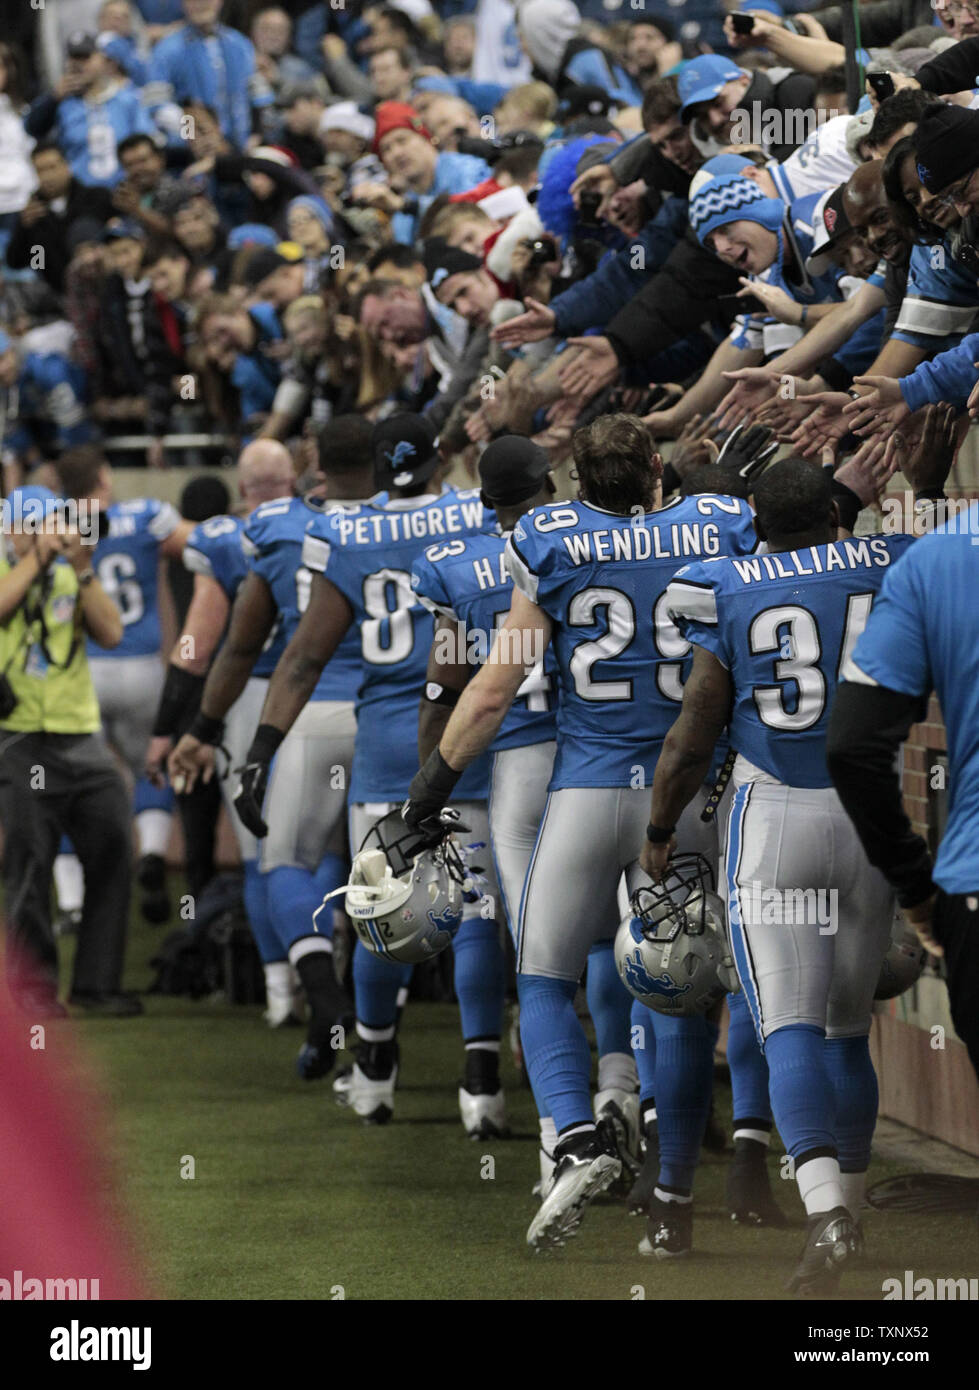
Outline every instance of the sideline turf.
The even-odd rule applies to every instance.
[[[504,1074],[514,1139],[481,1145],[464,1138],[455,1097],[462,1062],[456,1010],[448,1005],[409,1003],[401,1035],[403,1077],[393,1122],[383,1129],[367,1128],[334,1104],[329,1082],[302,1083],[291,1070],[301,1031],[269,1032],[256,1009],[151,996],[142,1020],[79,1022],[114,1109],[115,1146],[156,1286],[163,1296],[196,1299],[488,1299],[779,1298],[802,1245],[802,1215],[793,1184],[779,1181],[775,1144],[772,1161],[777,1196],[798,1224],[785,1232],[748,1231],[729,1225],[723,1206],[724,1158],[705,1154],[697,1179],[694,1256],[664,1263],[637,1255],[645,1224],[609,1200],[590,1207],[578,1237],[556,1256],[534,1256],[524,1243],[535,1204],[530,1190],[537,1176],[536,1119],[529,1090],[519,1087],[505,1046]],[[956,1216],[899,1216],[869,1212],[865,1216],[867,1259],[843,1284],[842,1298],[881,1299],[881,1281],[913,1268],[916,1277],[975,1277],[979,1270],[976,1221]],[[150,979],[148,960],[167,930],[136,925],[131,936],[127,985],[143,989]],[[718,1116],[729,1126],[730,1092],[723,1084],[717,1090]],[[874,1161],[871,1182],[903,1171],[898,1165]],[[181,1159],[194,1157],[195,1179],[180,1179]]]

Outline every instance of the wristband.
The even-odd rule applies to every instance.
[[[451,708],[457,704],[460,697],[459,692],[448,689],[434,682],[427,682],[425,688],[423,697],[426,702]]]
[[[840,526],[844,529],[852,531],[858,516],[864,505],[859,497],[851,488],[834,478],[831,483],[831,496],[837,507]]]
[[[675,827],[665,828],[657,826],[650,822],[647,826],[646,831],[646,838],[651,844],[658,845],[667,844],[675,832]]]
[[[245,760],[249,763],[257,762],[264,763],[270,763],[275,753],[285,737],[285,732],[270,724],[260,724],[257,729]]]
[[[804,327],[807,322],[809,309],[808,306],[802,305],[801,314],[799,322],[799,327]]]
[[[205,744],[217,745],[223,736],[224,726],[223,720],[209,717],[199,709],[187,731],[190,736]]]
[[[174,665],[169,665],[153,729],[153,736],[173,736],[191,704],[197,703],[206,677],[194,674]]]
[[[440,750],[435,747],[420,770],[425,783],[431,792],[448,800],[462,774],[451,767],[442,756]]]

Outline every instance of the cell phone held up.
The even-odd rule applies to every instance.
[[[890,73],[867,73],[867,80],[878,102],[882,103],[895,93],[895,86],[893,78]]]
[[[755,20],[753,16],[749,14],[736,13],[731,16],[732,24],[735,33],[742,36],[746,36],[752,33],[755,24]]]

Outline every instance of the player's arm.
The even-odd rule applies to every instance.
[[[261,812],[271,762],[278,747],[312,694],[320,674],[354,620],[354,613],[346,597],[323,573],[315,572],[312,578],[309,603],[271,678],[259,726],[247,754],[234,804],[242,823],[260,839],[268,833]]]
[[[195,523],[182,518],[174,529],[159,542],[159,553],[169,559],[181,559],[189,535],[194,528]]]
[[[710,651],[695,645],[691,672],[684,687],[681,713],[666,736],[656,767],[651,803],[650,828],[640,856],[640,866],[656,880],[661,877],[674,843],[673,832],[680,815],[702,785],[711,765],[715,747],[728,721],[732,696],[732,686],[729,671]],[[648,838],[649,832],[655,835],[655,842]]]
[[[413,780],[403,814],[407,824],[415,829],[438,813],[449,799],[461,774],[493,741],[530,668],[523,658],[525,651],[543,651],[550,641],[552,626],[550,617],[521,591],[514,590],[510,611],[499,632],[485,664],[469,683],[452,713],[441,739]]]
[[[182,632],[173,645],[146,759],[146,775],[154,785],[163,786],[165,767],[177,729],[187,724],[189,715],[198,706],[207,671],[227,622],[229,603],[224,590],[212,576],[197,573]]]
[[[460,636],[462,629],[456,620],[441,613],[437,619],[434,640],[429,654],[426,675],[426,686],[420,702],[418,742],[420,760],[424,763],[441,740],[454,708],[477,668],[458,658],[465,655],[465,647],[460,653]]]
[[[197,714],[171,754],[168,763],[171,779],[185,791],[191,791],[199,772],[207,782],[213,773],[212,746],[220,742],[225,714],[244,689],[256,661],[274,625],[277,611],[266,581],[255,572],[250,572],[240,586],[233,605],[228,633],[207,676]]]
[[[728,393],[730,383],[725,373],[760,365],[764,357],[763,351],[738,347],[728,337],[718,346],[697,382],[669,409],[655,412],[645,417],[645,421],[655,437],[674,437],[695,414],[709,414]]]

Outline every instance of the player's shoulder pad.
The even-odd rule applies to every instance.
[[[447,543],[433,545],[426,548],[425,552],[413,561],[411,572],[411,585],[412,589],[424,606],[434,612],[447,612],[451,610],[444,572],[438,568],[439,561],[445,558],[444,553],[450,546],[459,554],[464,547],[464,542],[455,540]]]
[[[287,497],[267,501],[260,504],[250,513],[244,524],[243,541],[247,553],[258,553],[273,540],[281,536],[280,528],[283,518],[288,517],[293,510],[293,498]],[[254,547],[254,551],[248,551],[249,546]]]
[[[684,566],[678,570],[668,585],[666,607],[670,618],[679,625],[688,621],[717,625],[718,619],[716,599],[722,572],[718,560],[708,560]]]

